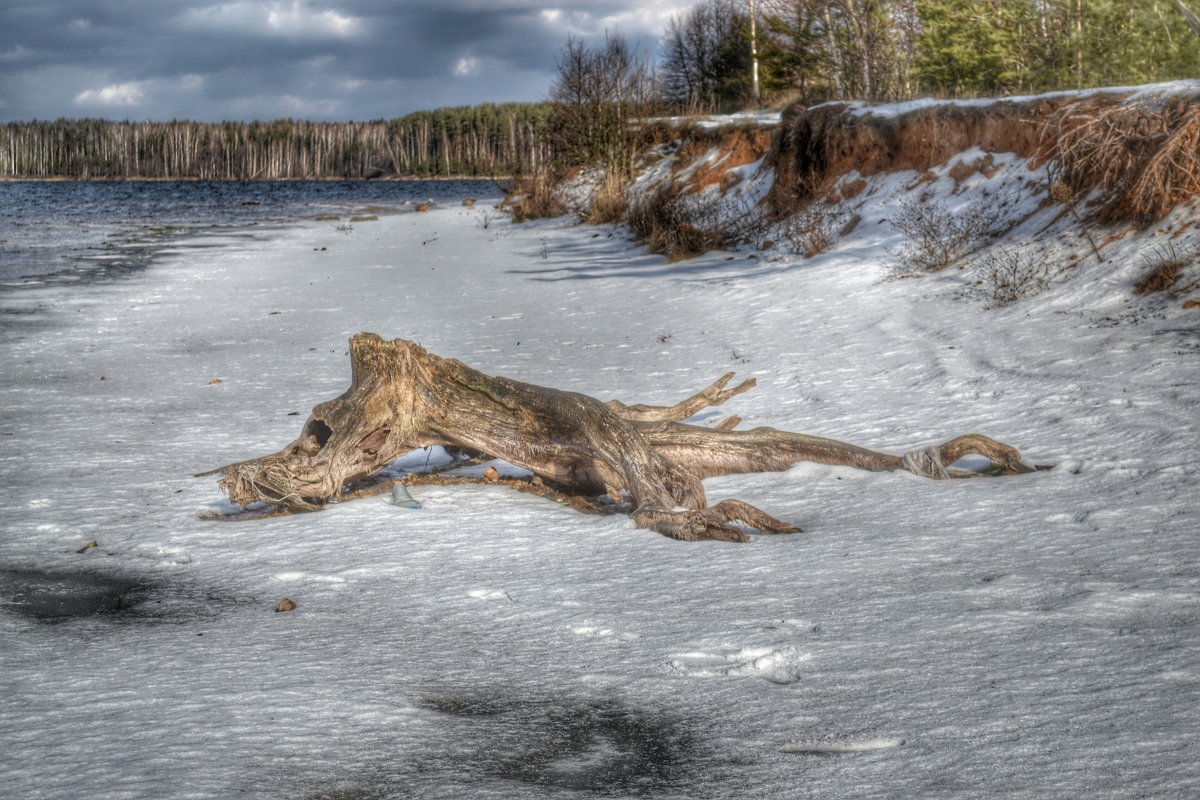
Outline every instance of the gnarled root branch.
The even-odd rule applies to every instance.
[[[377,489],[365,481],[399,457],[417,448],[437,445],[481,459],[500,459],[531,471],[535,478],[490,480],[595,513],[629,512],[637,525],[680,540],[747,541],[745,528],[770,533],[792,533],[800,530],[742,502],[729,499],[708,507],[701,480],[717,475],[784,470],[801,460],[878,471],[905,469],[931,478],[964,477],[948,465],[973,452],[992,460],[997,475],[1032,472],[1014,448],[975,433],[958,437],[939,446],[896,456],[821,437],[766,428],[736,431],[740,418],[733,416],[711,429],[680,422],[705,408],[719,405],[754,386],[753,378],[728,389],[733,373],[674,406],[627,405],[483,374],[457,361],[434,356],[413,342],[362,333],[350,339],[352,385],[341,397],[315,406],[298,439],[276,454],[223,466],[220,484],[235,504],[262,502],[290,511],[317,511],[327,503]],[[480,482],[477,478],[410,476],[411,482]]]

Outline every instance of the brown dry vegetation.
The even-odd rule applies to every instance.
[[[631,198],[622,190],[619,201],[602,183],[594,195],[588,221],[594,217],[609,220],[612,215],[598,206],[607,205],[624,208],[624,219],[637,239],[646,243],[651,251],[663,254],[672,260],[681,260],[724,247],[753,234],[752,228],[759,215],[746,208],[742,219],[722,219],[722,212],[736,209],[725,198],[725,193],[739,182],[740,177],[730,170],[753,163],[769,153],[773,142],[773,131],[757,126],[704,128],[694,125],[678,128],[657,122],[641,130],[641,138],[646,144],[680,143],[674,154],[673,178],[653,190]],[[703,158],[713,149],[719,150],[716,157],[679,179],[679,174]],[[716,185],[720,193],[705,193],[701,191]]]
[[[1185,97],[1118,105],[1113,98],[1099,97],[1067,106],[1048,120],[1045,129],[1045,154],[1052,159],[1060,178],[1079,198],[1098,185],[1106,191],[1098,211],[1104,222],[1134,221],[1147,226],[1165,216],[1177,205],[1200,193],[1200,101]]]
[[[1178,280],[1184,264],[1177,261],[1169,261],[1160,264],[1152,268],[1135,286],[1135,292],[1139,294],[1148,294],[1166,290],[1175,285]]]
[[[627,182],[620,174],[608,173],[601,180],[591,195],[584,219],[586,223],[594,225],[609,223],[618,223],[625,220],[629,207],[629,201],[627,191]]]
[[[627,211],[627,223],[637,239],[646,243],[652,252],[661,253],[673,261],[687,259],[727,245],[727,238],[718,225],[711,225],[714,209],[710,205],[698,203],[687,193],[683,184],[671,183],[656,191],[634,198]]]
[[[511,215],[516,223],[525,220],[560,216],[568,212],[558,188],[563,184],[565,177],[548,173],[536,173],[516,178],[511,196]],[[506,206],[510,202],[506,198]]]
[[[1134,286],[1134,291],[1138,294],[1149,294],[1171,290],[1176,286],[1184,271],[1196,260],[1197,252],[1194,247],[1177,247],[1172,241],[1154,248],[1142,258],[1143,276]]]

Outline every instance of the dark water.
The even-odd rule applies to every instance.
[[[458,180],[454,181],[406,181],[90,182],[0,182],[0,288],[9,289],[40,285],[77,283],[115,277],[146,268],[156,251],[178,237],[252,226],[280,225],[321,215],[338,215],[345,219],[356,213],[386,213],[411,211],[415,202],[460,203],[463,199],[497,197],[503,191],[491,180]]]

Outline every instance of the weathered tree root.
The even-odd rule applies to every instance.
[[[829,439],[771,429],[733,430],[741,418],[732,417],[712,428],[684,424],[680,421],[754,387],[753,378],[729,389],[732,373],[675,406],[628,405],[483,374],[454,359],[443,359],[404,339],[386,341],[372,333],[359,333],[350,340],[352,386],[338,398],[315,406],[298,439],[278,453],[221,467],[219,485],[236,504],[266,503],[283,512],[319,510],[328,502],[377,493],[392,485],[363,482],[405,453],[434,444],[512,463],[534,473],[535,478],[487,481],[552,499],[590,513],[630,513],[636,525],[681,540],[747,541],[749,537],[735,522],[764,533],[792,533],[800,530],[740,501],[726,500],[708,507],[701,480],[711,476],[783,470],[802,460],[877,471],[908,470],[932,479],[978,476],[947,468],[965,454],[980,454],[993,462],[989,475],[1033,472],[1014,448],[975,433],[961,436],[940,445],[897,457]],[[486,482],[459,476],[408,475],[405,482],[439,483]]]

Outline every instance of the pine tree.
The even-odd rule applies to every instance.
[[[1026,64],[1025,41],[1033,27],[1032,4],[1027,0],[917,0],[916,9],[922,24],[913,75],[923,91],[955,96],[968,95],[990,95],[1029,88],[1031,81]]]

